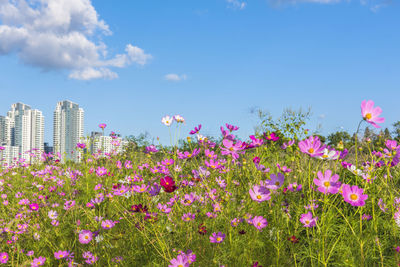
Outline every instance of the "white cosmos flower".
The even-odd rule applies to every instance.
[[[58,215],[58,213],[56,211],[52,210],[51,210],[48,212],[48,216],[49,218],[55,220],[53,219],[57,219]]]
[[[98,243],[104,240],[104,237],[102,235],[98,235],[95,237],[95,241]]]
[[[178,123],[182,123],[186,121],[185,120],[182,116],[178,115],[175,115],[174,118]]]
[[[166,116],[162,118],[162,122],[164,125],[169,126],[171,125],[173,121],[173,117],[171,117],[167,115],[168,116]]]
[[[339,156],[339,152],[334,150],[328,150],[326,147],[323,151],[324,154],[323,155],[318,157],[320,159],[332,160],[336,160]]]
[[[198,141],[203,141],[205,138],[203,135],[199,134],[197,134],[197,137]]]

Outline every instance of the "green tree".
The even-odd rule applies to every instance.
[[[275,119],[273,117],[269,112],[265,112],[261,110],[258,110],[258,117],[261,121],[259,125],[255,128],[256,134],[260,136],[264,132],[274,132],[281,136],[292,139],[300,139],[304,135],[306,122],[310,119],[311,113],[311,108],[304,110],[302,109],[294,110],[290,108],[286,108],[282,113],[282,114],[279,118]]]
[[[393,124],[394,130],[392,133],[393,133],[393,137],[398,141],[400,141],[400,121],[398,121]]]
[[[390,132],[388,128],[385,128],[383,135],[383,137],[385,140],[390,139],[392,139]]]
[[[333,146],[337,146],[341,141],[345,147],[348,143],[351,143],[351,136],[348,132],[344,131],[338,131],[336,132],[331,134],[327,137],[328,145]]]

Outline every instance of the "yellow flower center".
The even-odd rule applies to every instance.
[[[350,197],[351,200],[357,200],[358,198],[359,197],[355,194],[351,194]]]
[[[222,239],[221,237],[217,237],[217,239],[216,239],[218,242],[223,240]]]
[[[366,119],[369,120],[372,118],[372,114],[371,113],[367,113],[365,116]]]
[[[327,187],[331,186],[330,185],[330,182],[326,181],[325,183],[324,181],[324,186]]]
[[[305,223],[308,224],[311,222],[308,220],[306,220]]]
[[[311,148],[307,151],[310,153],[314,153],[314,149],[312,148]]]
[[[276,184],[274,185],[279,186],[280,184],[280,182],[278,181],[274,183]]]
[[[328,158],[328,155],[324,155],[321,157],[325,158]]]
[[[261,199],[262,198],[260,194],[259,196],[258,194],[257,199]]]

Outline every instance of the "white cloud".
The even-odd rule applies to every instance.
[[[237,0],[226,0],[227,3],[230,8],[239,9],[241,10],[245,8],[247,4],[246,2]]]
[[[177,82],[182,80],[186,80],[187,79],[187,75],[183,74],[184,75],[172,74],[168,74],[163,77],[168,81],[172,81]]]
[[[110,70],[106,68],[101,68],[95,69],[90,67],[86,68],[87,69],[73,71],[69,76],[69,78],[73,79],[82,80],[88,80],[101,78],[108,79],[113,79],[118,78],[118,75]]]
[[[100,78],[113,79],[119,76],[109,68],[122,68],[132,64],[144,65],[152,58],[151,54],[146,54],[143,49],[130,44],[126,45],[125,54],[119,54],[111,58],[107,58],[108,51],[106,45],[98,40],[103,36],[112,34],[108,26],[99,16],[89,0],[0,0],[0,55],[15,53],[25,63],[46,70],[67,70],[71,72],[69,77],[73,79],[87,80]]]

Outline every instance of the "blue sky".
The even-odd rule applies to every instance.
[[[124,135],[136,135],[146,131],[166,144],[169,140],[168,130],[160,121],[164,115],[181,114],[186,120],[183,136],[199,123],[203,125],[202,134],[219,135],[219,126],[227,122],[240,126],[239,135],[244,138],[253,133],[253,128],[258,122],[256,116],[249,112],[255,107],[279,116],[284,108],[312,107],[313,117],[309,125],[311,130],[321,123],[323,135],[342,128],[354,132],[360,118],[360,104],[363,99],[371,99],[382,108],[386,123],[382,126],[389,127],[400,118],[400,33],[400,6],[397,1],[363,0],[266,1],[262,0],[236,1],[219,0],[181,1],[64,0],[52,1],[60,6],[61,13],[50,13],[56,10],[42,4],[28,4],[15,7],[13,17],[3,11],[12,8],[12,3],[6,1],[0,5],[0,114],[4,115],[12,103],[21,102],[43,111],[45,118],[45,140],[52,143],[53,112],[57,101],[68,99],[80,104],[85,110],[85,133],[96,130],[99,123],[108,123],[107,131],[113,130]]]

